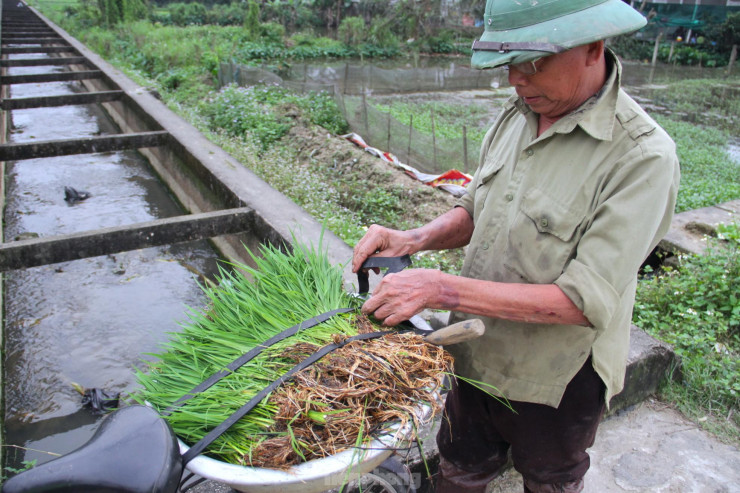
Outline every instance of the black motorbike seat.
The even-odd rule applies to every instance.
[[[66,455],[30,469],[7,480],[2,486],[3,493],[78,492],[123,492],[130,493],[159,492],[163,493],[176,492],[182,475],[183,465],[176,437],[169,424],[152,409],[142,405],[134,405],[117,410],[106,417],[90,440],[79,448]]]

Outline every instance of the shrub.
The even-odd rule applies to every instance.
[[[264,152],[272,143],[280,138],[289,130],[290,126],[288,122],[274,114],[265,102],[264,93],[265,89],[253,87],[245,88],[229,85],[204,102],[200,107],[200,113],[205,116],[212,130],[223,129],[228,134],[234,136],[251,135],[259,144]]]
[[[691,388],[690,397],[703,408],[714,409],[724,413],[740,406],[740,292],[740,228],[737,223],[720,227],[720,239],[712,240],[710,249],[703,255],[682,256],[678,267],[659,272],[653,277],[639,282],[634,313],[634,323],[651,334],[672,345],[682,359],[685,385]]]
[[[199,112],[208,120],[211,130],[222,130],[233,136],[249,136],[260,145],[263,151],[287,133],[292,122],[279,114],[276,108],[294,104],[310,117],[311,122],[321,126],[334,133],[343,133],[347,131],[347,126],[332,97],[326,93],[314,93],[300,95],[283,88],[273,86],[251,87],[247,88],[229,85],[202,103]]]
[[[392,32],[388,22],[384,19],[373,19],[370,29],[369,41],[374,45],[383,48],[395,50],[398,50],[400,46],[400,42],[398,36]]]
[[[209,24],[224,26],[235,26],[242,25],[245,21],[246,13],[247,9],[244,8],[243,4],[237,2],[233,2],[227,5],[217,4],[212,6],[206,13],[206,23]]]
[[[178,26],[198,25],[202,25],[206,23],[206,17],[207,13],[206,8],[203,4],[197,3],[174,3],[170,5],[170,11],[172,23]]]
[[[280,24],[273,22],[267,22],[260,25],[260,37],[265,41],[269,43],[282,43],[286,33],[285,27]]]
[[[244,17],[244,28],[247,35],[248,39],[253,40],[257,39],[260,35],[260,11],[259,6],[255,0],[249,0],[246,14]]]
[[[338,39],[349,46],[358,46],[365,41],[366,33],[365,21],[361,17],[351,16],[343,19],[340,24],[338,30]]]

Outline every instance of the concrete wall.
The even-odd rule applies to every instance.
[[[167,130],[172,137],[169,146],[140,150],[185,209],[191,214],[245,206],[255,210],[255,217],[246,234],[213,238],[213,245],[227,258],[249,263],[249,258],[241,244],[252,250],[264,243],[291,243],[292,234],[302,243],[317,245],[323,228],[315,219],[286,197],[274,189],[230,155],[209,141],[196,129],[169,109],[160,101],[35,10],[39,16],[104,74],[104,78],[84,81],[89,91],[121,89],[126,93],[122,101],[101,104],[124,132]],[[345,280],[348,286],[357,281],[348,266],[352,253],[351,248],[333,233],[326,231],[323,235],[323,243],[332,264],[345,264]]]
[[[0,272],[0,312],[2,315],[0,326],[0,357],[2,357],[0,364],[0,422],[4,422],[5,409],[4,394],[4,361],[5,357],[4,350],[4,336],[5,332],[4,327],[4,276]],[[0,243],[4,241],[4,219],[5,197],[5,162],[0,161]],[[8,113],[0,110],[0,144],[7,143],[8,121]],[[0,426],[0,466],[4,465],[4,426]],[[0,100],[7,97],[8,90],[7,86],[0,85]],[[7,70],[5,67],[0,68],[0,75],[4,75]],[[2,10],[0,7],[0,24],[2,21]],[[2,27],[0,26],[0,36],[2,33]]]

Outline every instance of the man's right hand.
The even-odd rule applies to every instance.
[[[352,272],[358,272],[367,258],[374,256],[393,257],[415,253],[419,250],[414,248],[415,240],[413,232],[395,230],[376,225],[372,225],[364,236],[356,245],[354,249],[352,264]]]

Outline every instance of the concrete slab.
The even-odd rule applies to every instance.
[[[613,398],[610,404],[610,413],[641,402],[657,391],[660,384],[665,378],[670,377],[680,379],[680,359],[674,352],[671,346],[660,341],[650,336],[641,329],[633,325],[630,334],[630,347],[628,357],[624,390]]]
[[[703,431],[676,411],[656,401],[649,400],[641,404],[623,411],[606,419],[600,427],[594,447],[590,449],[591,467],[585,478],[585,493],[683,493],[740,492],[740,450],[735,446],[722,443]],[[489,488],[490,493],[518,493],[522,491],[520,474],[511,469],[501,479],[501,483],[493,483]]]
[[[717,225],[722,223],[727,224],[740,221],[740,199],[713,206],[684,212],[675,215],[670,229],[658,246],[662,250],[675,253],[688,253],[701,254],[707,247],[706,236],[716,234]]]

